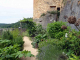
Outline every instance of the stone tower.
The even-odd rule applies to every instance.
[[[61,10],[62,5],[62,1],[64,0],[34,0],[33,5],[33,19],[39,19],[39,18],[42,14],[48,12],[46,11],[51,11],[59,9],[57,10]]]

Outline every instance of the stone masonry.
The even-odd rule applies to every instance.
[[[33,5],[34,5],[33,8],[33,19],[39,19],[42,14],[47,12],[48,11],[58,10],[56,9],[59,8],[61,9],[62,7],[62,1],[64,0],[34,0]]]

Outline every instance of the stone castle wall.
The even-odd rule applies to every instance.
[[[33,5],[34,3],[33,10],[33,19],[39,19],[42,14],[47,12],[48,11],[58,10],[57,9],[57,7],[61,8],[62,4],[61,6],[62,2],[62,0],[34,0]]]

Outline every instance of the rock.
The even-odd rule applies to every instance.
[[[69,19],[67,17],[65,20],[64,16],[70,17],[71,16],[75,16],[77,20],[80,18],[80,4],[79,0],[70,0],[70,2],[67,0],[65,5],[62,9],[59,19],[59,21],[68,22],[67,20]],[[69,24],[69,22],[67,25],[72,27],[70,28],[77,30],[78,32],[78,30],[74,24]]]

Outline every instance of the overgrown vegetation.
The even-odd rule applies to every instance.
[[[43,14],[42,13],[40,17],[47,15],[44,13]]]
[[[35,36],[32,44],[34,48],[35,47],[36,49],[36,46],[39,50],[39,52],[37,56],[38,60],[63,60],[76,59],[71,55],[77,56],[75,57],[80,56],[80,54],[78,53],[80,53],[79,49],[80,49],[79,45],[80,43],[79,44],[80,40],[79,42],[80,34],[79,36],[80,32],[74,31],[76,30],[71,30],[68,26],[67,27],[65,22],[61,22],[59,21],[57,22],[49,23],[47,27],[47,31],[45,30],[41,27],[35,28],[36,32],[35,33],[36,35]],[[42,33],[44,30],[44,34]],[[79,59],[78,57],[77,59]]]
[[[48,13],[53,14],[57,14],[57,11],[53,11],[55,10],[51,11],[47,11]]]
[[[47,31],[50,37],[53,38],[58,38],[62,37],[65,33],[63,29],[61,29],[61,26],[66,24],[63,22],[61,22],[57,21],[59,22],[49,23],[47,27]]]
[[[23,44],[24,44],[21,34],[20,36],[20,31],[16,29],[13,31],[11,31],[7,30],[9,31],[4,31],[1,39],[0,40],[0,60],[20,60],[21,57],[25,56],[26,58],[26,56],[30,57],[33,56],[30,51],[22,51],[23,49]]]
[[[34,23],[32,19],[27,19],[25,18],[19,22],[24,23],[28,24],[26,25],[27,27],[27,29],[29,36],[35,36],[35,33],[33,33],[37,30],[34,29],[36,28],[36,24]]]
[[[32,44],[34,48],[38,48],[39,51],[38,52],[37,59],[40,60],[79,60],[80,58],[79,59],[80,55],[80,50],[79,52],[80,46],[80,31],[76,31],[71,29],[67,26],[65,22],[61,22],[59,21],[51,23],[50,22],[47,26],[47,28],[45,31],[40,24],[38,25],[35,24],[37,23],[34,23],[32,19],[27,19],[25,18],[19,22],[23,23],[21,24],[26,24],[27,29],[27,33],[26,34],[33,38],[33,40]],[[10,47],[9,48],[11,47],[9,46],[14,47],[15,44],[17,46],[19,50],[17,51],[21,51],[23,49],[22,46],[24,42],[23,43],[22,38],[20,34],[18,33],[21,33],[17,30],[15,30],[11,32],[8,31],[2,35],[7,37],[8,38],[2,37],[3,40],[0,41],[3,41],[3,44],[2,46],[0,42],[0,46],[1,48],[3,47],[8,47],[6,48]],[[16,54],[16,55],[13,53],[17,53],[19,52],[10,53],[15,56],[14,57],[17,55],[17,57],[21,57],[20,56]],[[70,19],[71,21],[68,22],[72,23],[74,22]],[[28,56],[34,56],[30,54],[32,53],[28,53],[31,55]],[[5,40],[7,41],[4,40],[6,39],[9,39],[7,40],[9,41]],[[9,37],[6,36],[8,35]],[[9,42],[11,43],[6,43]],[[23,56],[22,54],[21,56]],[[16,33],[18,34],[15,34]],[[4,42],[5,41],[5,44]],[[3,50],[4,52],[4,49]]]

